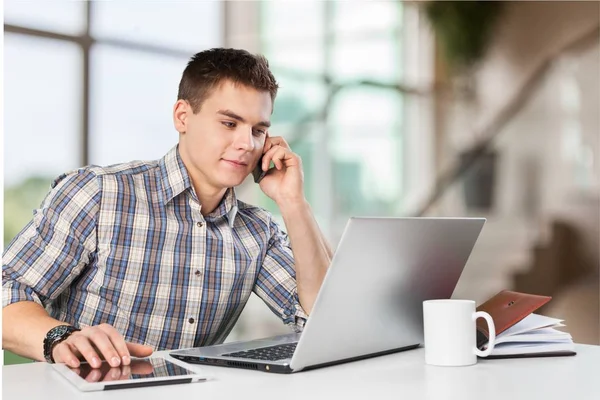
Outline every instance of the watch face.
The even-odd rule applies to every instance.
[[[53,338],[59,338],[70,330],[70,327],[68,326],[63,326],[56,327],[52,334]]]

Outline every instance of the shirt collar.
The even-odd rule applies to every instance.
[[[217,207],[213,212],[206,216],[207,219],[215,219],[227,216],[229,226],[233,229],[235,218],[238,212],[238,204],[236,194],[234,188],[228,188],[223,198]]]
[[[162,185],[163,203],[167,204],[177,196],[192,187],[191,180],[179,152],[178,145],[170,150],[159,162],[159,165],[162,177]],[[238,203],[236,194],[234,188],[228,188],[223,198],[215,210],[206,217],[214,219],[226,216],[230,227],[233,227],[234,221],[238,211]]]
[[[162,177],[162,185],[163,199],[164,205],[168,203],[174,198],[191,187],[191,180],[179,153],[178,145],[170,150],[159,162],[159,165]]]

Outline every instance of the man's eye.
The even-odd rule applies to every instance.
[[[255,129],[254,132],[254,134],[258,136],[260,135],[264,135],[266,133],[264,132],[266,131],[262,130]]]
[[[232,122],[228,121],[223,121],[222,124],[229,128],[235,128],[236,124]]]

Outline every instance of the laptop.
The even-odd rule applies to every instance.
[[[485,222],[485,218],[364,218],[354,217],[349,219],[309,317],[302,332],[255,340],[237,342],[173,351],[170,356],[189,363],[242,368],[277,373],[290,373],[417,348],[424,341],[422,301],[433,299],[445,299],[451,297],[470,254]]]

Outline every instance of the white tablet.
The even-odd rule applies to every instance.
[[[195,382],[207,380],[204,376],[194,371],[189,370],[163,358],[152,357],[140,359],[132,358],[130,365],[113,368],[105,360],[100,368],[92,368],[88,363],[82,362],[79,368],[73,368],[63,364],[52,364],[55,369],[81,391],[94,391],[119,389]]]

